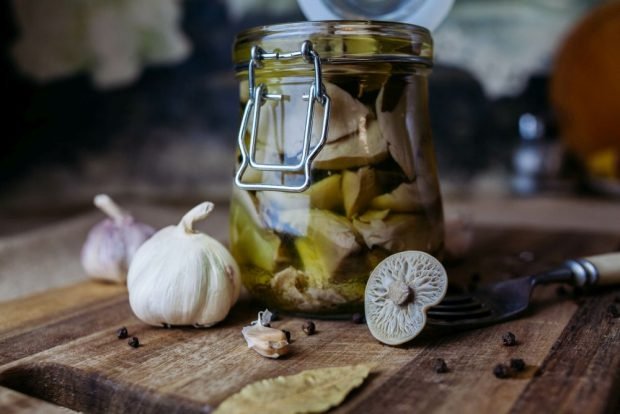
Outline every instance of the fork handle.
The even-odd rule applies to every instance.
[[[584,259],[592,264],[596,269],[598,273],[598,279],[597,283],[601,285],[620,284],[620,255],[619,251],[614,253],[611,253],[587,257]]]
[[[585,258],[574,260],[569,260],[565,263],[573,272],[575,279],[575,284],[579,286],[590,285],[603,285],[620,284],[620,252],[591,256]]]

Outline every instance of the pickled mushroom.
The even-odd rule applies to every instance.
[[[392,252],[408,250],[422,250],[432,252],[436,251],[440,247],[442,231],[433,228],[426,217],[420,215],[404,214],[392,214],[382,219],[371,218],[367,219],[371,216],[363,216],[353,221],[353,226],[362,236],[368,248],[380,247]]]
[[[247,192],[238,188],[239,187],[233,185],[231,201],[231,209],[240,209],[242,210],[238,213],[243,215],[246,220],[250,222],[252,227],[261,228],[265,228],[264,224],[257,212],[256,208],[256,204],[252,196]]]
[[[302,193],[294,193],[271,191],[256,192],[259,206],[259,216],[266,224],[270,228],[278,232],[287,233],[295,235],[305,235],[309,224],[309,217],[307,212],[310,208],[310,199],[309,195]]]
[[[305,237],[300,237],[295,240],[295,246],[302,263],[304,271],[313,280],[313,286],[321,287],[330,282],[329,278],[338,273],[344,261],[351,255],[360,250],[360,246],[356,239],[356,235],[350,222],[341,216],[332,213],[327,210],[310,210],[310,223]]]
[[[354,172],[350,171],[343,171],[342,188],[344,205],[346,216],[349,218],[365,210],[373,198],[379,194],[382,189],[378,179],[376,170],[369,167],[364,167]]]
[[[307,276],[301,271],[289,265],[288,267],[276,273],[270,282],[270,287],[277,291],[281,298],[294,304],[303,303],[306,299],[304,294],[307,288],[308,282]]]
[[[275,225],[278,232],[287,230],[276,224],[283,219],[278,216],[287,210],[296,210],[312,208],[337,211],[342,211],[343,201],[341,187],[342,178],[340,174],[333,174],[311,185],[307,190],[302,193],[292,193],[262,192],[257,194],[261,208],[261,214],[268,225]],[[291,185],[299,185],[300,182],[293,180],[294,174],[284,174],[284,184]],[[299,180],[303,180],[302,176]]]
[[[363,222],[368,223],[373,220],[383,220],[389,215],[390,211],[389,209],[386,209],[382,210],[370,210],[366,211],[363,215],[358,216],[358,220],[362,221]]]
[[[290,266],[275,274],[270,283],[270,287],[276,292],[282,301],[287,302],[303,311],[320,311],[326,308],[338,306],[346,303],[347,299],[340,294],[334,288],[319,288],[312,286],[313,278],[309,277],[303,272]]]
[[[326,308],[334,307],[345,304],[349,301],[334,289],[332,288],[325,288],[321,289],[310,287],[307,291],[307,296],[311,301],[300,304],[299,306],[302,311],[317,311]]]
[[[365,117],[359,124],[359,130],[340,140],[326,144],[319,152],[313,163],[313,168],[320,169],[343,170],[349,168],[358,167],[377,163],[385,160],[388,156],[388,144],[382,137],[378,122],[371,120],[367,122]]]
[[[305,192],[310,198],[310,204],[312,208],[337,211],[343,208],[343,198],[341,188],[342,176],[339,174],[333,174],[315,183]]]
[[[231,247],[231,252],[240,265],[253,265],[268,271],[272,271],[276,269],[277,264],[283,260],[281,249],[281,242],[278,236],[271,231],[263,228],[261,221],[254,208],[253,203],[249,194],[242,190],[234,189],[233,194],[230,211],[232,226],[230,231]]]
[[[421,208],[421,201],[417,182],[403,183],[391,192],[380,195],[374,198],[370,202],[370,208],[378,210],[388,209],[394,212],[401,213],[405,213],[419,211]]]

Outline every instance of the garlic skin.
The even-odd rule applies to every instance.
[[[190,210],[176,226],[169,226],[160,230],[141,246],[135,255],[130,267],[127,280],[130,306],[137,317],[145,323],[156,326],[179,325],[192,325],[196,327],[209,327],[223,320],[239,296],[241,283],[239,269],[234,259],[225,247],[216,240],[203,233],[193,230],[194,223],[205,219],[215,206],[209,202],[205,202]]]
[[[127,277],[127,271],[135,253],[142,244],[155,233],[155,229],[148,225],[135,221],[131,215],[122,209],[108,196],[103,193],[94,197],[94,204],[110,217],[96,224],[89,232],[81,252],[81,262],[86,274],[95,279],[124,283]]]

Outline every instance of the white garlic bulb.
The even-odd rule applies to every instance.
[[[125,282],[129,265],[135,253],[142,244],[155,233],[155,229],[148,225],[135,221],[131,215],[122,209],[108,196],[103,193],[94,197],[94,204],[110,217],[98,223],[90,230],[81,252],[81,262],[86,274],[94,278],[117,282]]]
[[[190,210],[176,226],[169,226],[160,230],[141,246],[134,257],[129,270],[127,282],[128,286],[130,306],[137,317],[147,324],[163,326],[174,325],[192,325],[196,327],[209,327],[224,319],[232,306],[237,301],[240,291],[240,275],[238,266],[228,250],[216,240],[203,233],[193,230],[194,223],[205,219],[214,207],[212,203],[205,202]]]

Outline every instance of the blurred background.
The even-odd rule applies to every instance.
[[[207,198],[226,202],[230,189],[239,108],[237,86],[232,67],[231,48],[235,33],[251,26],[305,20],[295,0],[17,0],[0,2],[1,15],[2,142],[0,162],[0,234],[9,234],[44,221],[92,209],[92,195],[104,191],[119,198],[147,203],[187,204]],[[437,62],[430,80],[431,117],[443,191],[447,200],[471,197],[527,197],[533,195],[618,198],[620,187],[620,2],[599,0],[456,0],[453,10],[434,33]]]

